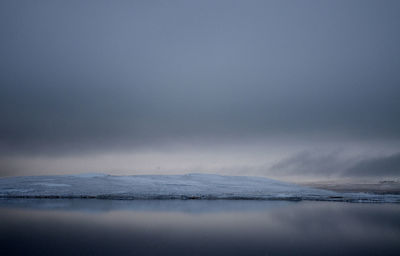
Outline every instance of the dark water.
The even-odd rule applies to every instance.
[[[128,201],[94,200],[54,200],[0,200],[0,255],[400,255],[400,204],[365,204],[322,202],[239,201]]]

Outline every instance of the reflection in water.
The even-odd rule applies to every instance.
[[[362,204],[323,202],[240,201],[182,201],[178,200],[150,201],[77,200],[56,200],[0,200],[0,239],[2,255],[61,255],[99,255],[103,254],[120,255],[308,255],[400,255],[400,204]]]

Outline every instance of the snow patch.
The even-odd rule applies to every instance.
[[[91,178],[104,177],[108,176],[107,174],[99,173],[81,173],[83,174],[69,175],[65,175],[68,176],[72,177],[87,178]]]
[[[52,183],[48,183],[42,182],[40,183],[33,183],[32,185],[46,186],[51,187],[67,187],[72,186],[67,184]]]

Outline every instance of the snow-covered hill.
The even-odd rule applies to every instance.
[[[400,195],[378,195],[362,193],[341,193],[325,190],[306,187],[265,178],[259,177],[235,176],[225,176],[210,174],[162,175],[115,176],[103,174],[84,174],[80,175],[44,176],[10,177],[0,179],[0,198],[87,198],[110,199],[247,199],[270,200],[315,200],[361,202],[400,202]]]

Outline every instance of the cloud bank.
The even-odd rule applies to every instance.
[[[133,162],[106,164],[114,169],[142,168],[154,172],[149,166],[180,170],[200,166],[218,171],[223,168],[238,169],[242,166],[263,165],[261,155],[251,164],[247,153],[262,150],[267,157],[265,165],[283,173],[317,173],[326,175],[345,168],[350,176],[379,174],[362,165],[375,166],[366,160],[351,168],[329,153],[343,148],[327,146],[336,141],[348,141],[359,147],[378,144],[385,154],[376,152],[375,158],[400,152],[400,85],[400,36],[398,32],[400,3],[396,1],[334,1],[330,2],[308,1],[191,1],[56,1],[4,1],[0,2],[0,121],[0,176],[12,173],[34,174],[40,171],[30,171],[28,163],[42,159],[42,170],[52,167],[54,171],[84,169],[84,165],[53,163],[85,155],[87,163],[104,155],[136,158],[150,151],[159,156],[148,160],[148,165]],[[181,167],[182,159],[171,153],[177,144],[182,145],[182,158],[187,150],[201,156],[207,149],[226,148],[220,153],[225,163],[214,167],[212,155]],[[315,141],[328,152],[324,157],[301,152],[314,152]],[[394,169],[376,164],[383,174],[398,174]],[[229,145],[235,145],[239,154],[232,154]],[[224,164],[235,158],[244,160],[234,164]],[[169,158],[177,159],[174,164],[160,161]],[[104,170],[97,164],[89,165],[98,170]],[[256,143],[266,144],[260,150]],[[284,161],[274,166],[270,162]],[[252,141],[254,146],[249,148],[248,141]],[[284,153],[280,148],[289,148]]]

